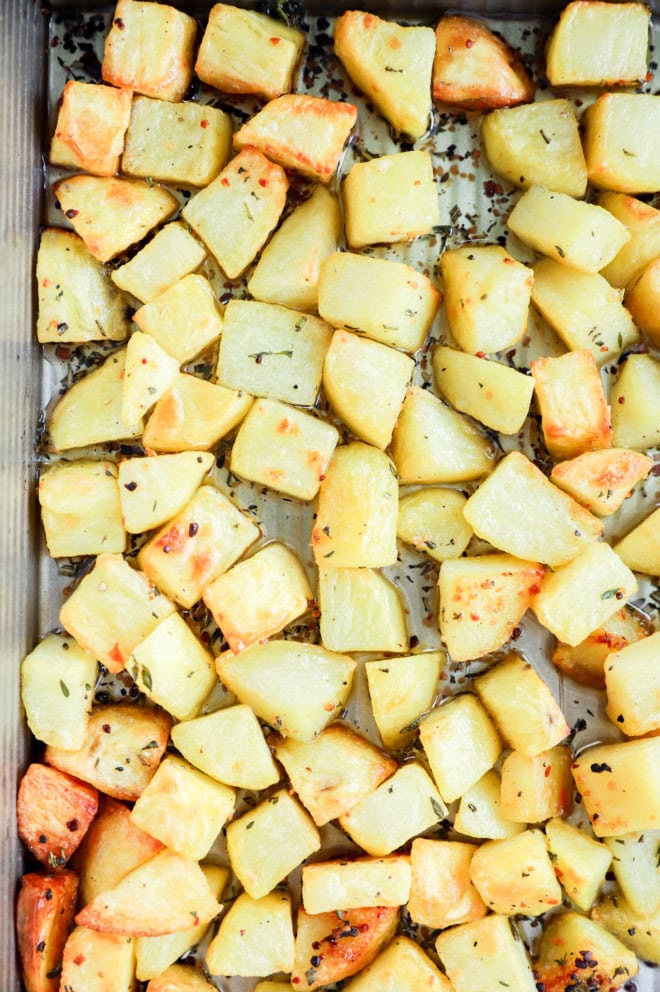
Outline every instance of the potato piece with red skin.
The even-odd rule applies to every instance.
[[[23,980],[27,992],[58,992],[60,968],[64,946],[73,921],[78,891],[78,878],[72,871],[64,870],[54,876],[30,873],[23,876],[17,902],[16,913],[17,941]]]
[[[55,870],[67,862],[82,840],[98,809],[98,794],[96,788],[54,768],[33,762],[28,768],[19,786],[17,803],[18,834],[37,860]]]

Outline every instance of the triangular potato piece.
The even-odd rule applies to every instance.
[[[137,331],[130,337],[126,350],[126,361],[122,397],[121,418],[126,423],[130,423],[144,416],[175,381],[179,374],[179,362],[171,357],[151,335]]]
[[[80,174],[67,178],[56,184],[54,191],[63,212],[94,257],[103,262],[108,261],[130,246],[143,238],[156,226],[175,212],[179,204],[172,193],[163,187],[142,181],[98,177]]]
[[[184,858],[169,850],[165,850],[129,873],[112,889],[95,898],[76,915],[76,923],[101,932],[121,934],[125,936],[155,936],[189,928],[192,924],[200,929],[220,912],[221,907],[214,897],[207,881],[198,863]]]
[[[143,446],[161,452],[180,452],[186,450],[204,450],[211,447],[241,422],[253,403],[253,397],[246,392],[230,390],[191,374],[181,373],[176,381],[156,405],[146,425],[143,436]]]
[[[144,458],[138,457],[122,461],[119,466],[119,489],[123,523],[128,533],[141,533],[159,526],[179,513],[191,498],[214,463],[214,454],[207,452],[186,451]]]
[[[554,467],[550,477],[552,482],[597,516],[608,516],[618,509],[636,484],[645,478],[653,467],[652,459],[641,453],[627,449],[612,448],[604,450],[586,452],[568,461],[562,462]]]
[[[428,130],[431,110],[430,83],[436,42],[430,27],[406,27],[359,10],[348,10],[337,20],[334,33],[335,51],[351,78],[397,131],[419,138]]]
[[[433,98],[440,102],[473,110],[486,110],[529,102],[534,99],[534,86],[525,69],[519,56],[483,24],[471,18],[456,15],[441,18],[436,29],[436,52],[433,70]]]
[[[311,915],[302,908],[298,910],[292,984],[303,992],[308,992],[321,986],[325,986],[349,977],[364,968],[374,960],[383,945],[389,941],[397,928],[399,917],[399,907],[371,907]]]
[[[334,651],[372,651],[402,653],[407,651],[409,643],[403,604],[396,586],[378,570],[364,567],[333,569],[319,566],[319,602],[321,613],[320,628],[323,645]]]

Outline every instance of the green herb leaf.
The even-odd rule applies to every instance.
[[[62,693],[63,694],[66,699],[70,696],[70,692],[68,687],[66,683],[62,680],[60,678],[60,682],[59,682]]]

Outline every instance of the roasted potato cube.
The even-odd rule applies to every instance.
[[[606,846],[563,819],[556,818],[550,820],[546,825],[545,830],[552,862],[557,876],[569,898],[583,911],[588,911],[592,906],[612,860],[610,852]]]
[[[258,149],[249,147],[238,153],[209,185],[189,200],[182,212],[182,217],[205,243],[229,278],[238,277],[254,259],[278,221],[285,204],[288,181],[282,168],[266,158]]]
[[[343,330],[336,330],[326,353],[323,371],[323,383],[326,396],[334,411],[356,436],[382,450],[389,445],[414,367],[414,362],[410,357],[377,342]]]
[[[340,825],[359,846],[372,856],[381,857],[389,854],[401,847],[411,838],[435,825],[446,816],[447,810],[432,780],[422,765],[414,761],[405,764],[358,804],[339,818]]]
[[[653,466],[652,460],[645,455],[623,448],[612,448],[608,450],[587,452],[554,467],[550,477],[553,482],[593,513],[599,516],[607,516],[615,512],[630,494],[634,486],[647,477]]]
[[[181,373],[172,386],[157,403],[144,429],[143,442],[145,448],[162,452],[203,451],[210,448],[231,431],[243,420],[253,403],[253,397],[246,392],[229,390],[193,375]]]
[[[452,698],[434,709],[422,720],[419,730],[421,742],[434,779],[445,802],[452,802],[461,796],[481,778],[497,761],[502,749],[502,743],[496,728],[485,709],[474,695],[466,693]]]
[[[218,109],[192,102],[178,103],[151,99],[145,96],[136,96],[133,101],[122,161],[122,171],[130,176],[147,177],[176,185],[200,187],[208,185],[226,165],[231,153],[232,124],[229,115]]]
[[[72,385],[57,402],[51,414],[48,426],[51,443],[55,451],[60,451],[138,437],[142,429],[142,418],[125,425],[122,419],[123,382],[125,374],[126,349],[109,354],[101,366],[88,373]]]
[[[660,347],[660,258],[652,261],[630,287],[625,296],[625,304],[637,325],[653,345]]]
[[[472,536],[472,529],[463,517],[463,508],[467,499],[461,492],[447,488],[423,487],[400,499],[397,526],[397,538],[410,545],[417,551],[439,562],[460,557],[467,547]]]
[[[233,564],[259,536],[259,528],[219,490],[210,484],[199,488],[180,513],[172,519],[143,546],[138,557],[139,564],[151,581],[185,608],[189,608],[201,598],[204,588]]]
[[[545,577],[540,591],[531,604],[532,609],[540,622],[560,640],[573,646],[577,645],[619,609],[637,589],[637,582],[633,574],[607,543],[596,542],[591,544],[574,559]]]
[[[587,184],[587,168],[578,131],[578,123],[573,105],[566,99],[554,99],[521,106],[494,110],[484,118],[481,128],[481,137],[485,152],[493,168],[515,186],[527,188],[535,184],[579,198],[584,196]]]
[[[440,934],[435,941],[436,950],[456,992],[490,992],[501,987],[514,989],[518,992],[536,992],[536,984],[529,962],[524,943],[505,916],[495,914],[450,929]]]
[[[81,647],[115,673],[122,670],[135,647],[166,617],[173,613],[174,605],[155,588],[144,574],[131,567],[127,560],[118,555],[101,554],[97,557],[94,567],[80,582],[60,610],[60,623],[77,640]]]
[[[508,839],[487,841],[477,849],[470,863],[470,873],[471,881],[486,904],[493,912],[507,916],[521,913],[527,916],[538,916],[559,905],[562,899],[561,891],[550,861],[545,835],[540,830],[526,830]]]
[[[660,729],[660,687],[657,674],[658,652],[660,645],[660,630],[643,639],[610,654],[605,661],[604,670],[607,695],[607,715],[627,736],[641,736]]]
[[[103,792],[118,799],[133,801],[137,799],[152,777],[160,761],[168,742],[171,718],[161,710],[134,704],[98,706],[92,711],[85,740],[82,747],[76,751],[68,751],[49,745],[45,753],[45,760],[54,767],[89,783]]]
[[[216,987],[209,982],[200,971],[189,965],[172,964],[163,973],[151,979],[145,992],[212,992]]]
[[[631,741],[593,746],[583,751],[573,764],[573,775],[596,836],[620,836],[631,832],[657,828],[660,814],[660,737],[652,737]]]
[[[348,252],[336,252],[328,256],[321,267],[318,289],[318,305],[320,315],[334,326],[364,334],[368,337],[412,353],[422,346],[436,315],[441,298],[439,292],[424,274],[405,264]]]
[[[266,398],[255,401],[239,430],[232,449],[231,471],[246,479],[302,500],[312,500],[316,495],[339,438],[336,428],[327,422],[286,404]]]
[[[544,566],[534,562],[526,562],[505,554],[489,554],[445,561],[441,564],[438,584],[439,592],[438,625],[453,661],[477,659],[503,646],[510,638],[517,625],[539,591],[545,572]]]
[[[125,300],[113,285],[106,270],[89,252],[81,238],[73,232],[57,228],[47,228],[42,232],[38,251],[36,274],[38,293],[37,339],[41,343],[63,343],[100,340],[123,340],[129,334],[129,322],[127,318]]]
[[[258,721],[252,709],[246,705],[239,704],[227,707],[191,720],[178,723],[172,729],[172,741],[175,746],[188,761],[207,775],[227,785],[250,790],[260,790],[276,783],[281,776],[274,762]],[[236,741],[240,741],[240,748],[236,747]]]
[[[55,876],[30,873],[22,876],[16,907],[16,930],[17,946],[26,992],[57,992],[60,986],[60,970],[64,947],[74,917],[78,887],[77,875],[64,869]]]
[[[531,289],[534,279],[531,269],[516,260],[498,245],[470,245],[444,251],[440,261],[444,285],[444,303],[451,333],[462,350],[472,354],[496,352],[515,345],[526,334]]]
[[[98,803],[98,794],[95,788],[61,771],[42,764],[33,763],[28,768],[20,782],[17,799],[17,818],[19,835],[35,858],[52,869],[60,868],[67,862],[81,841],[97,811]]]
[[[660,508],[658,508],[614,545],[614,549],[624,563],[633,570],[654,576],[660,575]]]
[[[594,983],[596,987],[615,989],[619,988],[638,972],[638,963],[634,954],[602,925],[576,912],[569,912],[554,915],[543,932],[536,952],[535,977],[547,987],[570,984],[577,969],[581,980]],[[607,6],[597,2],[595,6]],[[592,5],[585,2],[579,6]]]
[[[528,376],[496,361],[491,361],[444,346],[438,346],[433,354],[433,368],[438,389],[456,409],[473,417],[489,428],[505,434],[516,434],[522,427],[528,413],[534,389],[533,380]]]
[[[465,792],[461,798],[454,822],[455,829],[466,836],[491,839],[501,839],[512,836],[522,831],[523,826],[510,820],[504,816],[501,806],[501,782],[499,773],[491,769],[477,783]]]
[[[546,447],[554,459],[574,458],[589,451],[612,447],[612,428],[610,422],[610,413],[599,372],[592,352],[586,348],[557,357],[543,357],[531,362],[531,368],[537,400],[540,408],[543,433]]]
[[[470,880],[469,868],[471,860],[477,848],[471,844],[417,838],[412,842],[411,855],[412,882],[408,908],[412,921],[436,930],[482,918],[488,913],[486,907]]]
[[[324,359],[332,336],[332,330],[328,324],[316,317],[277,305],[249,300],[232,300],[225,310],[224,323],[216,372],[216,381],[227,388],[248,390],[254,395],[267,397],[296,405],[314,406],[321,383]]]
[[[623,288],[651,262],[660,252],[660,211],[650,204],[625,194],[613,192],[601,192],[596,201],[629,229],[630,239],[601,273],[613,286]]]
[[[539,252],[568,267],[592,274],[599,272],[617,255],[630,239],[630,235],[625,226],[612,214],[601,206],[577,200],[565,194],[551,191],[540,186],[531,186],[525,191],[517,202],[507,221],[507,226],[519,239]]]
[[[199,931],[218,914],[220,908],[199,865],[194,861],[184,858],[172,851],[165,849],[130,872],[112,888],[97,896],[76,915],[76,923],[96,931],[133,937],[167,934],[190,927],[191,919]]]
[[[143,238],[155,227],[178,209],[178,202],[172,193],[163,187],[138,180],[107,178],[79,174],[60,180],[53,189],[62,211],[93,256],[101,262],[106,262]]]
[[[513,748],[529,756],[534,756],[553,747],[566,737],[570,729],[549,688],[528,662],[520,655],[511,652],[508,657],[483,673],[474,682],[474,687],[482,702],[491,715],[505,742]]]
[[[119,489],[123,523],[129,533],[142,533],[161,525],[179,513],[189,501],[214,463],[214,456],[207,452],[181,452],[176,454],[129,458],[119,462]]]
[[[301,741],[312,741],[340,711],[349,695],[356,664],[350,656],[332,653],[319,646],[295,641],[274,640],[247,649],[236,657],[228,651],[215,660],[219,678],[241,701],[251,706],[255,713],[286,736]]]
[[[406,625],[404,606],[398,590],[394,584],[380,572],[370,568],[327,568],[319,566],[319,585],[320,629],[322,644],[332,651],[371,651],[400,653],[408,650],[409,640]]]
[[[206,255],[205,248],[186,229],[181,223],[175,221],[166,225],[138,252],[127,262],[112,271],[111,278],[116,285],[144,303],[153,299],[185,276],[196,270],[200,266]]]
[[[418,945],[408,937],[399,934],[392,942],[376,959],[372,964],[350,983],[350,992],[381,992],[388,988],[402,992],[416,992],[422,988],[431,992],[453,992],[450,982]]]
[[[649,10],[643,3],[622,3],[614,5],[600,0],[573,0],[563,10],[550,38],[546,53],[546,73],[552,86],[576,85],[591,86],[635,85],[646,80]]]
[[[602,898],[592,910],[592,918],[614,933],[641,958],[656,965],[660,964],[660,911],[646,914],[636,913],[628,904],[621,893],[618,892],[611,896]]]
[[[163,349],[181,364],[188,362],[219,337],[223,329],[223,321],[218,309],[212,287],[206,278],[197,274],[190,274],[166,289],[162,294],[140,308],[133,317],[141,331],[153,336]]]
[[[126,547],[126,533],[123,527],[116,466],[112,462],[85,460],[68,462],[62,461],[50,465],[40,476],[38,490],[42,522],[50,555],[55,558],[123,552]]]
[[[308,611],[313,595],[304,569],[296,556],[284,544],[272,543],[256,552],[253,556],[241,562],[206,586],[203,595],[204,601],[224,635],[231,649],[236,653],[277,633]]]
[[[629,608],[624,607],[615,613],[576,646],[571,646],[562,642],[558,643],[552,656],[553,663],[566,675],[579,684],[597,689],[605,689],[604,665],[608,655],[648,636],[649,630],[640,617]]]
[[[233,820],[226,828],[227,850],[232,868],[248,895],[257,901],[272,891],[279,882],[321,846],[320,836],[312,820],[299,803],[289,795],[288,789],[281,789],[237,819]],[[268,969],[268,974],[281,969]]]
[[[380,858],[363,857],[352,860],[324,861],[304,866],[302,870],[302,891],[303,901],[308,913],[318,914],[334,910],[340,911],[368,907],[397,907],[408,902],[411,882],[410,855],[391,855]]]
[[[393,435],[391,448],[392,456],[401,484],[438,483],[452,483],[473,480],[488,474],[493,465],[494,449],[491,441],[473,425],[471,421],[454,410],[429,391],[413,385],[408,391]]]
[[[641,914],[651,914],[660,908],[660,875],[658,871],[657,856],[658,846],[660,842],[660,831],[656,829],[612,838],[604,838],[604,845],[612,857],[612,869],[627,902],[634,911]]]
[[[656,191],[660,185],[660,97],[649,93],[604,93],[585,112],[582,118],[584,151],[590,183],[599,188],[626,193],[644,193]]]
[[[599,365],[611,361],[623,350],[639,340],[639,333],[630,315],[621,302],[622,292],[613,287],[599,274],[592,275],[571,269],[547,257],[534,265],[534,284],[532,290],[532,301],[571,351],[589,349]]]
[[[384,20],[373,14],[357,10],[347,10],[339,17],[334,27],[334,51],[351,79],[395,129],[414,138],[420,138],[429,129],[431,109],[430,87],[435,44],[431,28],[418,26],[406,27],[392,21]]]
[[[351,249],[359,249],[370,244],[410,241],[419,236],[429,234],[440,221],[437,191],[434,183],[433,164],[429,153],[423,149],[378,157],[353,165],[342,186],[347,244]]]
[[[464,516],[477,535],[502,550],[527,561],[539,561],[554,567],[571,560],[587,545],[602,534],[603,524],[568,496],[550,483],[540,470],[520,452],[510,452],[469,499],[464,509]],[[511,514],[511,505],[517,506],[517,513]],[[531,519],[535,521],[534,529],[528,526]]]
[[[208,970],[213,974],[248,977],[268,975],[279,972],[291,972],[294,961],[294,938],[292,916],[291,898],[288,892],[277,891],[260,897],[252,897],[246,893],[241,894],[223,918],[217,933],[208,948],[205,959]]]
[[[438,102],[471,110],[487,110],[530,102],[534,97],[534,86],[518,54],[483,24],[472,18],[455,15],[446,15],[441,18],[436,28],[436,50],[433,68],[432,86],[433,98]]]
[[[117,173],[131,111],[132,94],[130,90],[70,80],[65,85],[60,101],[57,120],[50,147],[49,158],[51,164],[74,170],[79,169],[100,176],[111,176]]]
[[[196,39],[197,25],[194,18],[168,5],[148,3],[137,0],[118,0],[110,31],[106,38],[102,70],[103,80],[113,85],[169,101],[177,101],[182,99],[192,79],[193,71],[193,47]]]
[[[37,739],[53,746],[74,751],[81,747],[84,742],[97,674],[97,662],[73,640],[58,634],[48,634],[21,662],[21,697],[29,727]]]
[[[121,418],[124,423],[134,423],[146,415],[166,391],[172,386],[179,376],[179,362],[170,356],[152,335],[136,331],[131,336],[127,345],[122,395]]]
[[[271,99],[291,91],[295,69],[304,45],[304,36],[302,32],[277,19],[231,5],[219,3],[212,7],[196,61],[195,70],[200,79],[224,93],[254,94]]]
[[[512,821],[525,824],[542,822],[554,816],[560,816],[569,812],[572,806],[573,783],[570,768],[573,754],[567,745],[559,745],[549,750],[532,756],[514,750],[504,760],[501,770],[501,806],[503,814]]]
[[[322,826],[349,810],[374,790],[397,769],[397,763],[347,726],[336,724],[326,728],[313,742],[300,742],[288,738],[275,744],[275,755],[284,767],[293,788],[317,825]]]
[[[438,693],[439,681],[446,662],[446,657],[442,651],[432,651],[404,657],[383,659],[364,662],[373,716],[383,743],[388,749],[396,749],[405,745],[411,738],[421,718],[431,707]]]
[[[397,908],[381,906],[352,909],[348,911],[332,912],[313,915],[300,908],[297,915],[297,927],[292,974],[292,985],[304,990],[311,990],[350,977],[371,963],[384,945],[393,937],[397,927],[399,916]]]
[[[87,992],[124,992],[134,986],[135,957],[133,941],[115,933],[100,933],[79,925],[72,931],[65,945],[60,976],[60,989],[68,988],[76,992],[83,989]]]
[[[326,184],[330,181],[339,163],[347,140],[357,119],[357,108],[348,102],[339,102],[308,94],[285,94],[272,100],[240,127],[232,139],[236,149],[255,148],[283,167],[299,172],[306,177]]]
[[[660,443],[660,419],[657,415],[660,405],[660,363],[649,354],[629,355],[618,376],[611,393],[613,440],[614,444],[623,447],[644,450]]]
[[[309,312],[316,312],[318,305],[318,283],[321,265],[327,257],[338,249],[342,231],[342,217],[337,197],[322,186],[316,186],[310,197],[289,214],[264,248],[248,282],[248,291],[256,299]]]

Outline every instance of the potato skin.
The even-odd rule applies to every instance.
[[[17,943],[26,992],[57,992],[59,985],[59,967],[61,963],[63,948],[73,921],[78,891],[78,878],[73,872],[65,870],[55,876],[30,873],[23,876],[17,902],[16,915]]]

